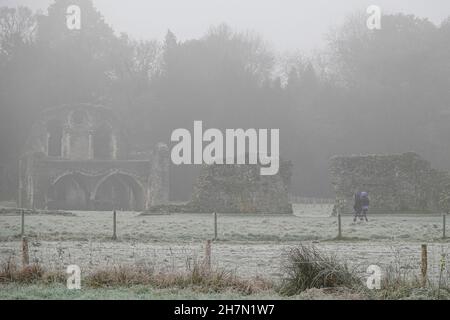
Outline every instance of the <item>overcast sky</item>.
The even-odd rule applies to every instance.
[[[345,16],[359,10],[365,10],[371,4],[379,5],[385,13],[400,12],[425,17],[438,24],[445,18],[450,15],[450,0],[296,0],[94,0],[94,4],[104,16],[106,21],[118,32],[126,32],[136,38],[146,39],[153,38],[162,40],[167,30],[171,29],[177,36],[181,40],[199,37],[205,33],[209,26],[226,23],[236,30],[243,31],[247,30],[254,31],[260,34],[279,51],[299,49],[305,51],[309,51],[319,47],[323,44],[324,34],[333,26],[342,22]],[[34,9],[46,9],[51,0],[0,0],[0,5],[14,6],[19,5],[26,5]]]

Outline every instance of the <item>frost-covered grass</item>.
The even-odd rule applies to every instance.
[[[353,222],[351,216],[343,216],[342,221],[343,240],[337,241],[337,218],[330,216],[331,205],[295,205],[295,215],[218,215],[218,240],[212,243],[212,262],[215,266],[233,271],[242,279],[259,277],[273,281],[283,277],[282,265],[290,248],[300,244],[314,244],[321,252],[334,254],[338,260],[359,271],[362,276],[369,265],[376,264],[385,269],[395,263],[403,270],[407,270],[416,277],[420,269],[420,244],[428,243],[429,277],[435,281],[439,273],[441,254],[446,254],[444,279],[450,279],[449,239],[442,241],[442,216],[433,215],[369,215],[369,222]],[[117,232],[118,240],[112,241],[112,212],[74,212],[76,216],[40,215],[26,216],[26,234],[29,239],[30,261],[37,261],[47,269],[64,272],[68,264],[80,265],[83,274],[89,274],[100,268],[122,265],[149,267],[162,272],[172,272],[182,270],[195,259],[203,259],[205,252],[205,241],[213,237],[213,216],[208,214],[139,215],[135,212],[118,212]],[[185,298],[240,298],[238,293],[218,293],[210,296],[188,290],[151,289],[141,286],[133,286],[129,288],[97,289],[87,288],[81,292],[66,292],[58,286],[43,288],[38,284],[19,286],[9,284],[0,286],[0,298],[72,298],[77,299],[94,298],[130,298],[134,299]],[[21,262],[20,215],[0,215],[0,262],[10,258]],[[323,293],[312,291],[303,295],[306,299]],[[263,298],[277,298],[277,293],[264,293]]]
[[[299,295],[291,296],[283,296],[279,294],[274,290],[248,295],[233,291],[217,292],[199,292],[191,288],[187,289],[170,288],[162,289],[139,285],[127,287],[97,288],[83,288],[80,290],[68,290],[64,284],[53,284],[49,285],[41,284],[35,284],[25,285],[11,283],[13,284],[0,284],[0,300],[36,299],[43,300],[47,299],[54,300],[119,300],[193,300],[197,299],[202,300],[206,300],[210,299],[217,300],[243,300],[247,299],[252,300],[266,299],[273,300],[289,299],[296,300],[337,300],[342,299],[349,300],[372,299],[438,299],[435,290],[428,288],[411,288],[401,291],[397,291],[397,296],[392,294],[387,296],[384,292],[361,293],[343,288],[339,288],[334,290],[318,289],[315,288],[306,290]],[[445,300],[450,299],[450,292],[442,290],[441,294],[439,298]]]
[[[127,287],[97,288],[83,288],[80,290],[69,290],[62,284],[54,284],[50,285],[38,284],[25,285],[13,284],[8,284],[4,285],[0,284],[0,299],[27,299],[76,300],[151,300],[206,300],[210,299],[215,300],[258,300],[262,299],[267,300],[279,300],[284,299],[299,300],[328,299],[326,300],[349,299],[366,299],[366,297],[344,290],[333,292],[326,292],[320,289],[315,289],[307,290],[299,295],[291,296],[282,296],[274,290],[248,295],[244,295],[236,291],[212,292],[199,292],[191,288],[187,289],[169,288],[171,289],[160,289],[139,285]]]
[[[105,241],[101,242],[93,241],[38,241],[34,240],[29,243],[30,261],[37,261],[47,268],[60,271],[70,264],[76,264],[80,266],[83,273],[88,273],[98,268],[119,265],[132,265],[153,268],[164,272],[181,270],[197,259],[203,259],[205,252],[205,242],[196,241],[181,244],[172,242],[162,243],[141,243],[125,241]],[[242,242],[232,243],[219,241],[212,244],[211,260],[213,264],[225,269],[235,271],[240,277],[247,278],[258,276],[270,279],[279,279],[282,275],[282,264],[289,249],[297,245],[297,242],[282,243],[256,242]],[[404,270],[410,270],[412,274],[418,275],[420,271],[421,248],[418,242],[373,242],[327,241],[313,244],[322,252],[335,255],[340,260],[363,274],[369,265],[375,264],[384,268],[395,262]],[[430,276],[434,279],[438,277],[441,255],[443,251],[446,255],[446,270],[445,277],[450,280],[450,262],[449,247],[447,243],[428,245],[428,268]],[[16,241],[0,242],[0,262],[12,257],[21,262],[21,241]]]
[[[249,295],[244,295],[236,291],[212,292],[199,292],[192,289],[183,289],[175,288],[163,289],[153,288],[149,286],[138,285],[126,287],[100,288],[83,288],[80,290],[68,290],[64,284],[50,284],[52,285],[38,284],[25,285],[19,284],[0,284],[0,299],[50,299],[54,300],[63,299],[95,300],[95,299],[128,300],[181,299],[202,299],[224,299],[228,300],[233,299],[281,299],[280,295],[273,291]]]
[[[219,214],[218,219],[218,236],[221,241],[232,242],[242,241],[275,242],[319,240],[330,240],[337,236],[337,218],[329,216],[332,208],[328,205],[295,205],[295,215],[267,215],[263,216],[253,215],[241,215]],[[143,216],[133,212],[118,212],[117,228],[120,239],[128,241],[149,242],[174,242],[181,243],[206,240],[213,237],[213,216],[208,214],[189,214],[151,215]],[[343,236],[356,241],[361,240],[384,240],[431,241],[438,240],[442,235],[442,217],[434,215],[403,215],[369,215],[370,223],[362,222],[353,223],[351,215],[342,217]],[[109,239],[112,234],[112,212],[75,212],[76,216],[34,215],[26,217],[26,232],[29,237],[45,240],[93,240],[104,241]],[[20,215],[0,215],[0,241],[10,240],[19,235],[20,231]]]

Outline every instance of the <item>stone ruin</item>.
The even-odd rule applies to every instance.
[[[290,173],[286,172],[288,168],[281,166],[278,174],[265,176],[260,174],[260,165],[210,165],[203,168],[194,187],[192,198],[190,205],[202,212],[243,213],[283,213],[288,214],[292,213],[292,206],[289,202],[288,195],[288,190]]]
[[[292,214],[292,207],[288,196],[291,174],[291,164],[288,162],[281,161],[279,173],[275,175],[260,175],[260,165],[239,164],[241,165],[221,164],[203,165],[193,189],[193,193],[190,201],[184,205],[158,206],[151,208],[148,212],[174,212],[197,213],[239,213],[248,214],[252,213],[261,214]]]
[[[149,150],[146,158],[132,156],[119,120],[110,109],[103,106],[87,104],[73,104],[45,110],[33,126],[25,151],[19,162],[19,185],[18,206],[26,208],[72,210],[144,210],[151,206],[168,202],[169,192],[169,151],[166,145],[160,143],[154,150]]]
[[[406,153],[403,154],[335,156],[330,159],[330,166],[331,182],[335,192],[335,207],[334,212],[347,213],[353,213],[354,195],[356,191],[368,191],[371,202],[370,212],[375,213],[410,212],[416,212],[420,213],[440,211],[439,202],[443,181],[448,175],[444,172],[433,169],[429,162],[414,153]]]

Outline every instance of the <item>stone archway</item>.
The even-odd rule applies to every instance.
[[[50,120],[47,124],[47,155],[51,157],[61,157],[62,153],[62,144],[63,132],[63,128],[61,124],[57,119],[52,119],[54,120]]]
[[[87,185],[84,181],[85,177],[79,173],[67,173],[57,178],[52,184],[49,189],[47,199],[47,205],[49,209],[74,210],[87,210],[89,205],[89,194]]]
[[[107,124],[108,123],[103,123],[102,125],[95,129],[92,139],[93,141],[93,158],[101,160],[109,160],[114,158],[114,147],[115,149],[113,138],[113,131],[111,125]]]
[[[133,176],[125,173],[118,172],[114,172],[101,179],[97,184],[92,194],[93,196],[94,210],[110,210],[117,209],[122,210],[139,211],[144,209],[144,195],[145,193],[144,188],[140,182]]]

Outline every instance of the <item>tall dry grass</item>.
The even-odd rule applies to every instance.
[[[315,288],[324,288],[343,287],[352,288],[361,285],[361,280],[357,277],[355,272],[351,271],[346,265],[341,263],[333,256],[326,255],[321,252],[314,246],[299,245],[299,246],[289,249],[286,260],[283,264],[284,274],[279,290],[280,294],[290,296],[298,294],[308,289]]]
[[[92,288],[119,287],[127,287],[137,285],[147,285],[154,288],[188,288],[203,292],[215,292],[232,291],[247,295],[261,292],[269,290],[273,287],[273,283],[262,278],[242,279],[236,276],[235,272],[217,268],[209,268],[204,264],[194,260],[194,262],[189,264],[189,268],[181,272],[158,272],[151,268],[132,266],[116,266],[105,269],[99,269],[85,276],[82,280],[83,285]],[[33,264],[23,268],[19,267],[12,258],[10,259],[0,267],[0,283],[17,283],[22,284],[55,282],[60,283],[65,283],[67,278],[66,274],[47,271],[38,264]]]
[[[42,279],[44,275],[45,271],[39,264],[35,263],[29,265],[21,268],[17,265],[14,259],[10,258],[0,266],[0,283],[3,282],[31,283]]]

